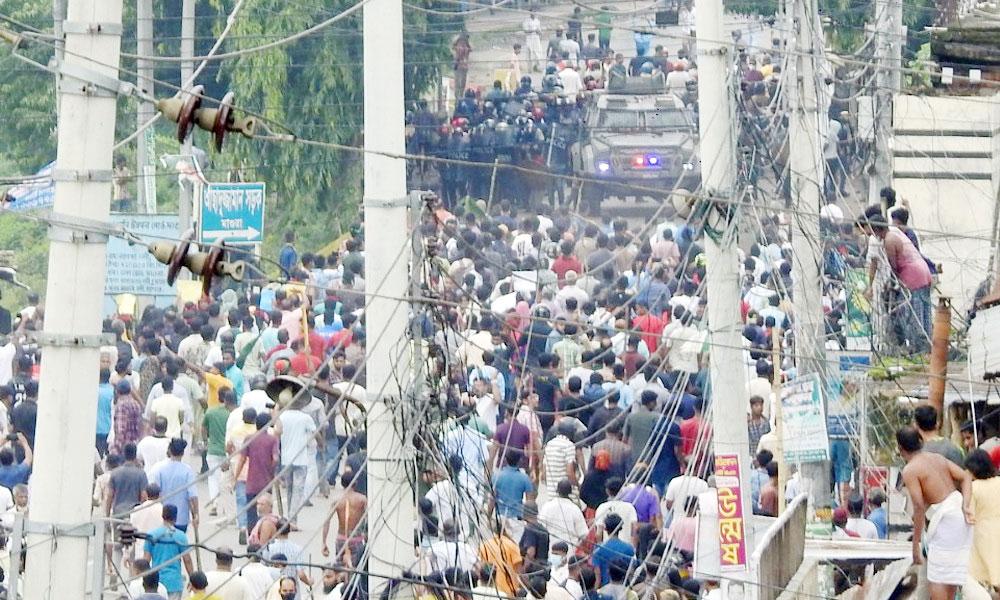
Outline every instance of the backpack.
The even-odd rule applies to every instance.
[[[611,452],[606,448],[601,448],[595,451],[593,458],[594,469],[600,471],[610,471],[612,464]]]

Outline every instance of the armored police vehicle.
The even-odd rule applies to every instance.
[[[665,87],[661,77],[628,77],[613,81],[607,89],[594,91],[589,99],[584,124],[578,141],[571,149],[574,174],[585,179],[581,193],[586,209],[596,212],[601,201],[609,196],[642,198],[648,196],[666,199],[676,190],[694,191],[701,182],[700,163],[697,155],[698,135],[694,113],[684,105],[683,92],[674,93]]]

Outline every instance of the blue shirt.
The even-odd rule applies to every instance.
[[[885,508],[882,506],[872,510],[867,518],[875,525],[878,532],[879,539],[887,539],[887,513]]]
[[[530,478],[518,468],[506,465],[495,478],[494,483],[497,500],[497,512],[499,516],[521,518],[523,514],[523,495],[532,492],[534,488]]]
[[[680,474],[680,466],[676,456],[675,449],[681,445],[681,433],[679,425],[673,420],[661,417],[655,425],[647,446],[647,452],[652,452],[656,459],[653,464],[652,477],[654,484],[661,493],[669,481]]]
[[[627,567],[635,555],[633,547],[629,544],[616,536],[609,539],[598,546],[595,550],[592,559],[593,566],[600,569],[601,578],[600,585],[604,585],[610,582],[609,567],[612,562],[616,561],[623,561]]]
[[[31,467],[23,463],[13,464],[9,466],[0,466],[0,486],[6,487],[12,491],[14,486],[18,484],[27,483],[31,472]]]
[[[298,254],[294,247],[290,244],[286,244],[281,250],[279,256],[279,264],[286,273],[291,271],[292,268],[295,267],[298,260]]]
[[[245,380],[241,370],[235,364],[224,372],[225,377],[232,383],[237,403],[238,406],[245,391]]]
[[[187,465],[179,461],[168,459],[157,471],[155,480],[161,489],[161,496],[163,504],[169,504],[177,507],[177,518],[176,525],[180,527],[186,527],[190,519],[189,500],[197,497],[195,476],[192,469]]]
[[[762,487],[768,483],[770,479],[765,469],[758,468],[752,471],[750,475],[751,485],[751,489],[752,509],[755,513],[759,511],[760,507],[760,494]]]
[[[159,581],[169,593],[182,593],[184,589],[184,583],[181,570],[182,560],[178,557],[188,549],[188,541],[185,533],[177,529],[161,526],[149,532],[144,547],[151,557],[151,564],[153,568],[163,565],[159,572]]]
[[[107,435],[111,432],[112,416],[112,406],[115,393],[113,386],[109,383],[100,383],[98,390],[96,431],[97,435]]]

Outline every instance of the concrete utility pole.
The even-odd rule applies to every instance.
[[[139,210],[152,214],[157,212],[155,192],[155,168],[153,164],[154,157],[149,155],[150,146],[147,140],[152,139],[154,128],[147,128],[137,140],[136,171],[138,175],[137,184],[137,196]],[[153,15],[152,0],[136,0],[137,25],[136,30],[136,47],[138,56],[153,56]],[[137,59],[138,87],[150,97],[155,97],[154,71],[152,61],[143,59]],[[137,126],[141,127],[155,115],[155,108],[153,104],[140,99],[137,112]]]
[[[402,0],[372,0],[363,9],[364,85],[364,173],[365,277],[370,292],[378,287],[380,297],[369,298],[366,321],[369,344],[366,365],[369,391],[367,419],[369,464],[368,468],[370,557],[368,585],[369,597],[377,598],[391,577],[396,576],[413,560],[412,540],[415,517],[414,501],[408,478],[401,433],[403,428],[401,399],[403,394],[394,375],[398,350],[406,342],[407,307],[394,299],[407,296],[409,281],[405,247],[408,231],[407,213],[406,160],[379,154],[405,155],[404,123]]]
[[[892,121],[894,98],[894,93],[901,88],[901,52],[904,41],[902,21],[902,0],[875,0],[875,29],[876,33],[875,60],[876,65],[874,98],[875,102],[875,155],[872,175],[869,180],[869,204],[879,204],[879,193],[881,189],[892,185]]]
[[[711,224],[725,233],[719,241],[706,235],[708,309],[713,440],[715,454],[737,454],[740,459],[740,478],[744,485],[748,484],[750,463],[746,414],[748,402],[744,369],[734,367],[743,363],[739,306],[740,298],[739,265],[736,240],[737,227],[710,213]],[[697,39],[699,74],[698,78],[700,146],[704,192],[720,199],[722,209],[732,209],[731,218],[737,220],[739,207],[728,202],[736,202],[736,125],[734,114],[732,80],[732,46],[725,42],[729,37],[723,29],[723,0],[698,0]],[[752,551],[746,525],[751,514],[749,486],[742,493],[742,513],[744,517],[744,537],[748,543],[747,555]]]
[[[64,57],[63,23],[66,17],[66,0],[53,0],[52,4],[53,26],[53,34],[55,41],[55,54],[57,61],[61,62]],[[56,104],[56,114],[58,118],[59,104],[57,99]],[[58,74],[55,79],[58,85]]]
[[[85,597],[89,536],[92,532],[91,505],[97,386],[106,254],[106,236],[50,226],[49,274],[45,300],[49,308],[39,343],[45,347],[42,358],[32,494],[29,505],[31,522],[40,525],[29,528],[25,598],[44,600],[81,600]],[[60,77],[57,164],[53,216],[58,219],[106,222],[109,216],[117,96],[71,76]],[[119,74],[122,0],[70,0],[64,29],[66,36],[65,63],[115,81]]]
[[[195,17],[195,0],[183,0],[182,9],[180,57],[185,58],[190,58],[194,56]],[[193,198],[193,186],[189,183],[181,183],[178,214],[180,231],[185,231],[192,226]],[[194,63],[191,59],[181,63],[181,84],[183,89],[189,89],[194,83],[189,81],[194,70]],[[181,154],[191,161],[193,166],[194,157],[192,145],[192,137],[189,136],[182,146]]]
[[[824,132],[827,116],[820,108],[817,75],[817,57],[822,50],[817,41],[819,26],[816,0],[800,0],[794,3],[795,36],[787,82],[791,115],[789,139],[790,151],[791,190],[795,211],[792,216],[795,226],[792,236],[795,313],[795,355],[799,374],[818,373],[822,383],[826,365],[824,322],[822,308],[821,271],[823,248],[819,225],[819,213],[825,173],[823,157]],[[804,464],[802,477],[812,482],[811,494],[816,506],[829,505],[829,461]]]

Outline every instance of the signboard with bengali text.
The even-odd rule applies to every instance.
[[[720,568],[722,572],[745,571],[747,567],[747,541],[741,484],[741,472],[738,454],[715,454],[715,476],[718,495],[718,517]]]
[[[105,289],[105,295],[132,294],[139,296],[168,297],[173,298],[176,294],[176,290],[166,282],[166,267],[155,259],[148,251],[146,246],[140,244],[130,245],[127,241],[117,237],[110,237],[107,246],[107,273]],[[145,215],[141,214],[114,214],[110,216],[111,223],[119,225],[147,241],[165,240],[175,242],[180,237],[178,216],[174,214]]]
[[[263,233],[266,190],[264,182],[256,183],[212,183],[203,187],[198,220],[201,242],[210,244],[219,241],[235,244],[260,244],[263,240]]]

